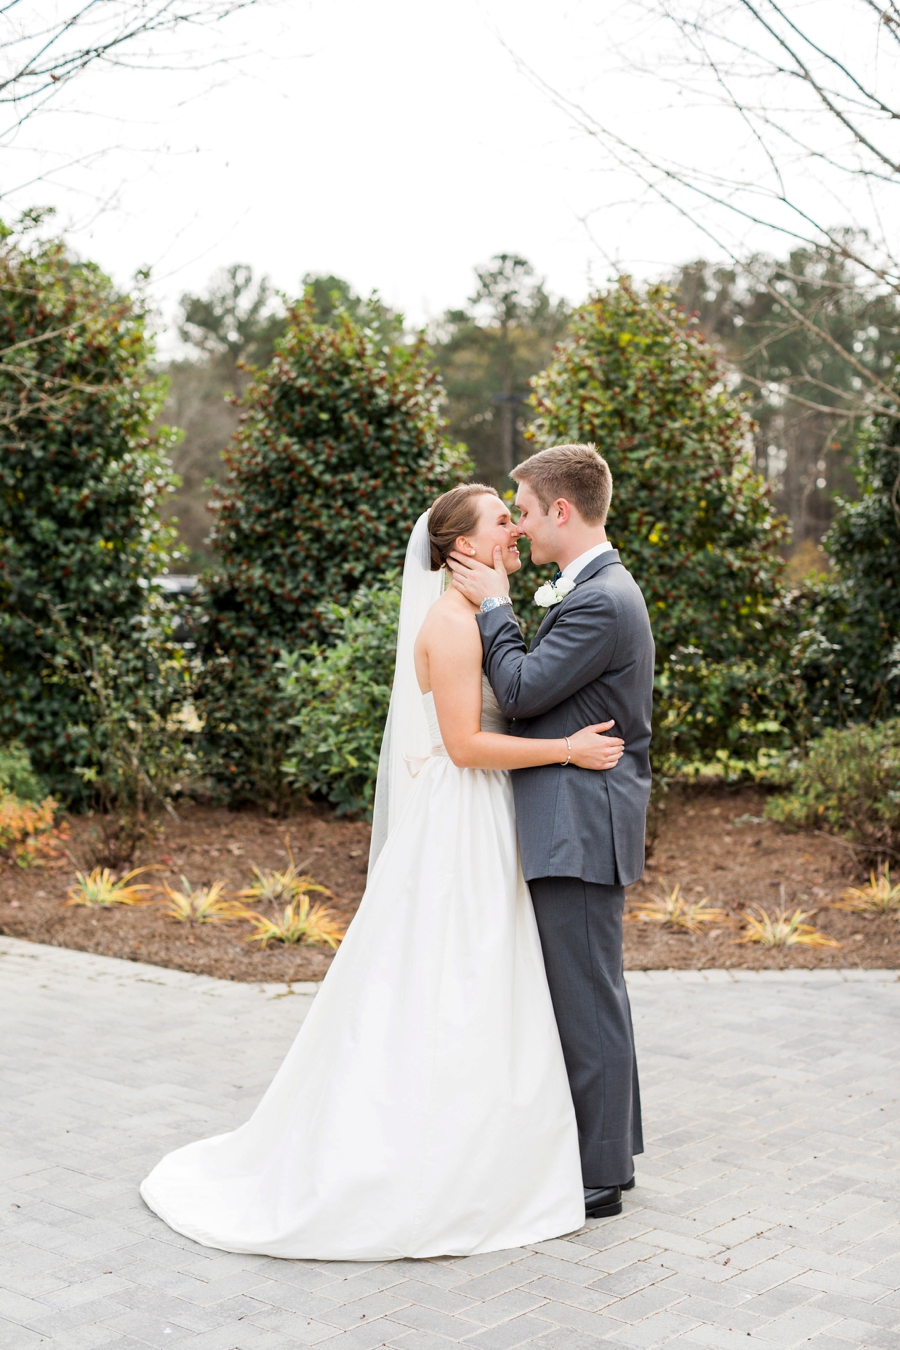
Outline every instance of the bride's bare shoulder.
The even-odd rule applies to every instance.
[[[423,693],[433,689],[435,681],[443,673],[452,670],[457,685],[471,671],[473,683],[481,666],[481,642],[474,609],[458,592],[447,590],[430,608],[417,636],[414,649],[414,658],[419,686]]]
[[[480,646],[480,637],[475,619],[475,611],[470,603],[454,589],[447,589],[429,611],[420,630],[420,639],[426,646],[449,639],[455,642],[468,640],[471,644]]]

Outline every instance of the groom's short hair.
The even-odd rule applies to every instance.
[[[612,496],[612,476],[608,465],[592,444],[566,444],[541,450],[517,466],[510,475],[517,483],[527,483],[538,499],[545,515],[551,504],[561,498],[572,503],[586,523],[593,525],[605,524]]]

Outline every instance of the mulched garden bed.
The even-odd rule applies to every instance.
[[[900,923],[895,918],[851,913],[829,907],[848,886],[858,886],[868,879],[846,845],[818,834],[789,832],[761,820],[765,802],[763,792],[702,787],[679,793],[672,803],[641,882],[627,889],[632,904],[661,893],[661,881],[672,887],[676,882],[691,901],[708,895],[712,904],[726,912],[729,922],[712,924],[704,935],[667,932],[646,923],[628,923],[625,929],[625,966],[630,969],[707,968],[777,969],[829,967],[900,968]],[[838,948],[793,947],[770,950],[756,944],[739,944],[742,915],[754,904],[773,914],[783,906],[790,914],[798,907],[812,916],[807,921],[842,945]]]
[[[900,967],[900,921],[835,911],[828,904],[860,878],[848,849],[821,836],[791,834],[761,820],[764,795],[750,789],[696,788],[674,796],[642,881],[628,889],[631,903],[657,895],[663,880],[693,900],[706,896],[730,917],[702,935],[669,932],[639,921],[625,925],[625,965],[632,969],[693,968]],[[329,948],[271,946],[263,951],[245,941],[250,927],[244,922],[190,926],[167,918],[158,904],[97,910],[65,905],[66,894],[75,877],[73,863],[66,857],[51,865],[22,869],[7,863],[0,872],[0,934],[237,980],[285,982],[322,979],[333,956]],[[365,824],[338,818],[326,807],[310,806],[281,821],[258,812],[182,804],[179,823],[170,820],[137,862],[161,864],[161,870],[138,880],[166,880],[177,886],[183,873],[194,887],[222,880],[231,895],[249,883],[251,864],[267,869],[287,867],[289,845],[295,861],[336,895],[330,904],[346,922],[353,917],[364,889],[370,829]],[[753,903],[773,912],[783,904],[815,912],[810,922],[842,944],[840,948],[797,947],[773,951],[754,945],[736,945],[743,912]],[[73,817],[70,851],[79,858],[92,822]]]

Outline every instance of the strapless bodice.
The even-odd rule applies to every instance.
[[[493,691],[485,675],[482,673],[482,709],[480,723],[480,730],[500,734],[509,734],[509,722],[502,714]],[[433,751],[446,753],[440,731],[433,695],[430,691],[423,696],[425,710]]]

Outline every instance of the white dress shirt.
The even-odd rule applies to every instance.
[[[594,559],[607,551],[612,550],[613,546],[610,541],[605,540],[580,555],[566,566],[562,571],[562,577],[575,581],[585,567]]]

